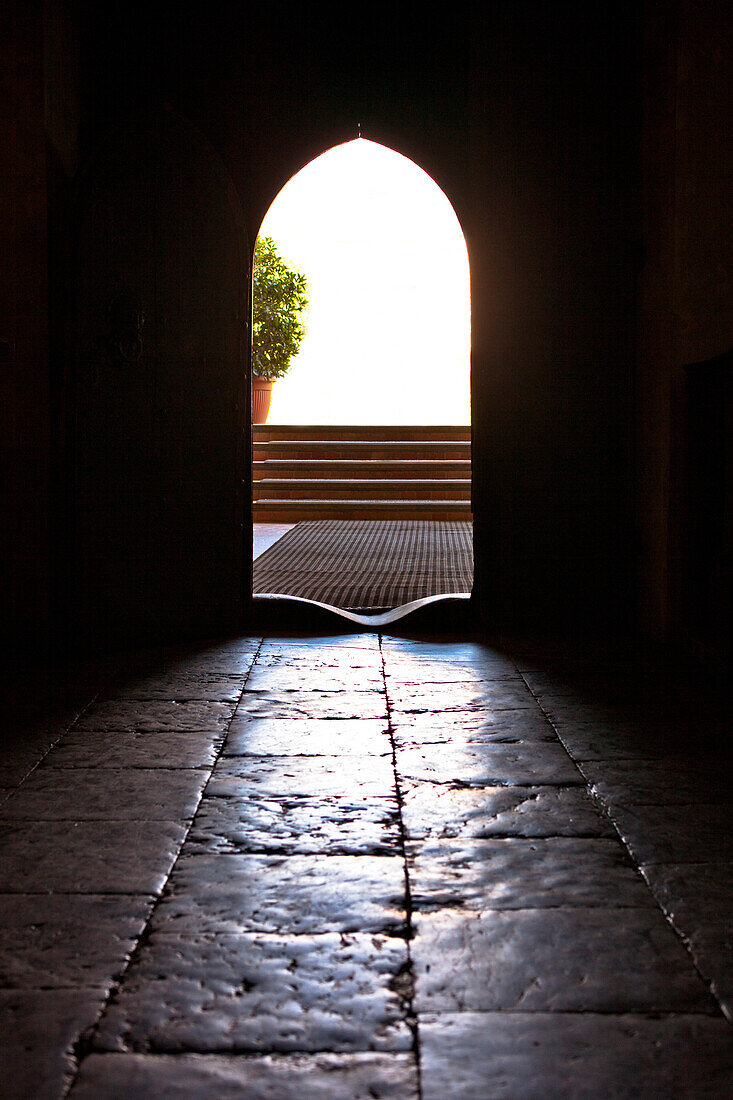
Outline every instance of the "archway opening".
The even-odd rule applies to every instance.
[[[305,334],[286,374],[273,384],[269,415],[254,427],[254,595],[291,594],[353,611],[378,612],[425,597],[471,592],[472,574],[470,427],[470,277],[466,244],[455,211],[440,187],[410,159],[377,143],[360,138],[329,149],[298,172],[277,195],[260,228],[259,240],[270,238],[287,265],[306,276],[308,305],[301,317]],[[344,556],[343,549],[356,539],[362,548]],[[281,560],[274,572],[265,568],[279,552]]]

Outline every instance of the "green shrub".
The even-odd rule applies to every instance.
[[[307,306],[307,281],[305,275],[289,267],[279,254],[272,237],[260,237],[256,243],[253,274],[253,374],[270,381],[283,377],[290,368],[292,358],[297,354],[305,333],[302,316]]]

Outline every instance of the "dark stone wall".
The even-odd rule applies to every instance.
[[[8,0],[3,6],[0,27],[4,61],[0,68],[0,148],[4,166],[0,196],[0,255],[3,269],[0,281],[0,452],[2,457],[0,497],[0,635],[16,653],[47,644],[50,618],[50,496],[47,226],[46,156],[44,124],[44,29],[41,7]]]
[[[142,111],[167,105],[199,133],[234,183],[250,247],[270,202],[295,171],[324,150],[361,132],[408,155],[430,173],[452,201],[467,236],[472,280],[476,605],[490,630],[551,634],[624,630],[637,619],[636,581],[644,594],[645,630],[656,631],[668,613],[657,568],[670,552],[667,505],[670,425],[665,321],[659,319],[658,301],[668,302],[674,264],[679,273],[677,299],[690,303],[676,362],[700,348],[717,350],[728,324],[719,273],[701,276],[711,249],[723,264],[726,240],[712,233],[713,209],[721,207],[725,168],[704,161],[718,130],[708,120],[703,66],[718,24],[707,15],[680,74],[679,21],[668,5],[650,3],[644,32],[641,5],[519,2],[458,6],[429,18],[406,4],[337,15],[286,4],[260,6],[226,3],[158,5],[77,0],[63,6],[62,30],[46,38],[46,67],[58,161],[85,169],[105,138]],[[51,384],[62,374],[72,337],[64,291],[70,271],[62,248],[51,252]],[[51,202],[51,241],[60,240],[73,221],[62,200]],[[642,350],[635,379],[637,287],[643,261]],[[669,126],[688,152],[675,160],[675,185],[670,185]],[[694,199],[699,186],[716,189],[709,222]],[[689,112],[670,122],[670,87]],[[69,413],[62,386],[54,421],[62,430]],[[691,35],[699,5],[682,4],[683,22]],[[37,280],[43,263],[29,265]]]
[[[686,366],[715,359],[733,349],[733,211],[731,200],[733,109],[733,23],[727,0],[680,0],[674,3],[648,2],[644,47],[643,192],[644,263],[639,282],[639,346],[637,399],[639,528],[640,532],[640,617],[644,631],[662,639],[705,644],[705,637],[694,638],[692,623],[700,610],[691,606],[692,592],[701,591],[700,578],[690,575],[699,565],[692,548],[700,518],[689,500],[691,481],[700,475],[689,468],[694,455],[714,424],[699,416],[700,405],[713,399],[713,390],[706,396],[703,372],[697,372],[695,410],[689,409]],[[728,601],[728,622],[718,639],[727,631],[730,646],[730,532],[728,523],[727,547],[719,546],[718,576],[707,599]],[[709,507],[721,517],[732,512],[733,503],[723,488]],[[719,364],[714,362],[709,373],[716,392],[725,393],[718,385]],[[716,476],[726,485],[722,468]]]

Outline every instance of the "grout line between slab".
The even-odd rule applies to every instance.
[[[392,759],[399,834],[399,846],[403,863],[405,887],[405,906],[407,966],[405,989],[406,1021],[413,1035],[413,1052],[415,1060],[417,1083],[417,1099],[423,1100],[421,1054],[419,1024],[415,1004],[415,979],[411,945],[414,934],[412,899],[406,841],[406,833],[403,816],[403,796],[400,784],[397,766],[397,748],[394,736],[391,707],[387,690],[386,666],[382,643],[382,635],[379,634],[379,646],[382,659],[382,675],[387,713],[388,733],[392,749]]]

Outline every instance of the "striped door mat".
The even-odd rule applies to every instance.
[[[375,520],[312,520],[299,523],[254,561],[253,590],[255,595],[273,594],[295,596],[354,611],[384,611],[432,595],[470,593],[473,581],[472,522],[466,521]]]

